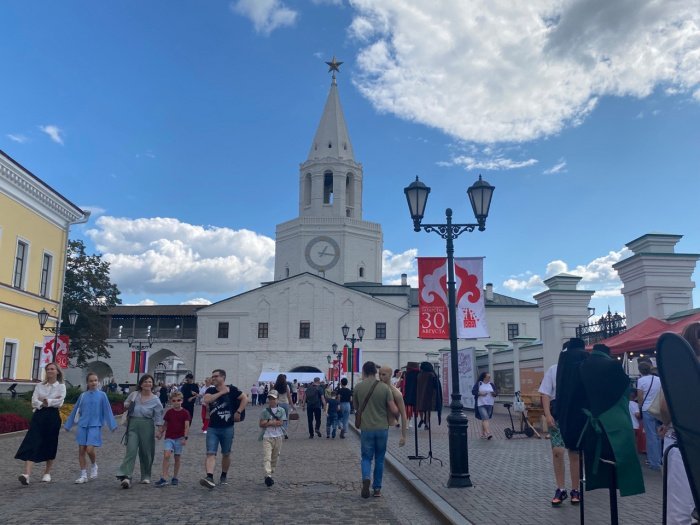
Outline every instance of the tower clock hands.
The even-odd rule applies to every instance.
[[[332,256],[335,254],[329,253],[328,252],[328,245],[325,245],[322,250],[318,252],[319,257],[324,257],[328,255],[328,256]]]

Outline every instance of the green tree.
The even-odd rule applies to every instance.
[[[69,240],[62,314],[63,321],[62,333],[69,335],[71,339],[70,355],[72,363],[79,367],[84,367],[95,358],[109,358],[108,329],[104,314],[110,308],[121,303],[117,286],[110,281],[109,263],[102,260],[101,255],[86,255],[84,242],[80,240]],[[68,325],[68,312],[74,309],[80,314],[75,326]]]

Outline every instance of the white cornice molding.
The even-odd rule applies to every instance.
[[[78,208],[32,176],[19,166],[3,156],[0,156],[0,191],[61,228],[66,229],[70,224],[85,219],[85,214],[80,213]]]

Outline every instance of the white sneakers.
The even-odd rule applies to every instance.
[[[42,476],[42,482],[51,482],[51,475],[47,473]]]
[[[75,484],[81,484],[88,483],[88,479],[86,476],[82,475],[77,479],[75,480]]]
[[[144,479],[140,481],[140,484],[145,484],[147,485],[151,483],[150,479]]]
[[[98,468],[97,464],[94,464],[91,466],[89,478],[92,480],[96,479],[98,476]]]

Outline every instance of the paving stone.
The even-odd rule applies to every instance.
[[[56,524],[108,524],[115,523],[133,525],[160,523],[229,523],[258,525],[337,524],[427,525],[436,523],[436,518],[391,472],[386,470],[382,498],[361,499],[360,492],[359,440],[351,433],[344,439],[308,438],[305,419],[290,422],[290,439],[284,441],[274,487],[268,488],[263,484],[262,451],[257,423],[261,407],[248,407],[246,421],[236,425],[229,485],[209,490],[199,485],[205,456],[205,436],[198,430],[201,425],[198,414],[183,455],[179,486],[158,487],[136,484],[129,490],[121,490],[114,476],[123,456],[124,448],[119,442],[124,428],[103,434],[104,445],[98,452],[99,478],[84,485],[73,484],[79,474],[75,433],[62,432],[51,484],[41,483],[42,465],[36,465],[30,485],[25,488],[16,480],[24,465],[13,457],[23,436],[0,438],[0,491],[3,495],[0,513],[5,524],[51,523]],[[156,460],[153,467],[153,481],[158,480],[161,469],[162,442],[157,442]],[[138,461],[133,477],[140,480]]]

